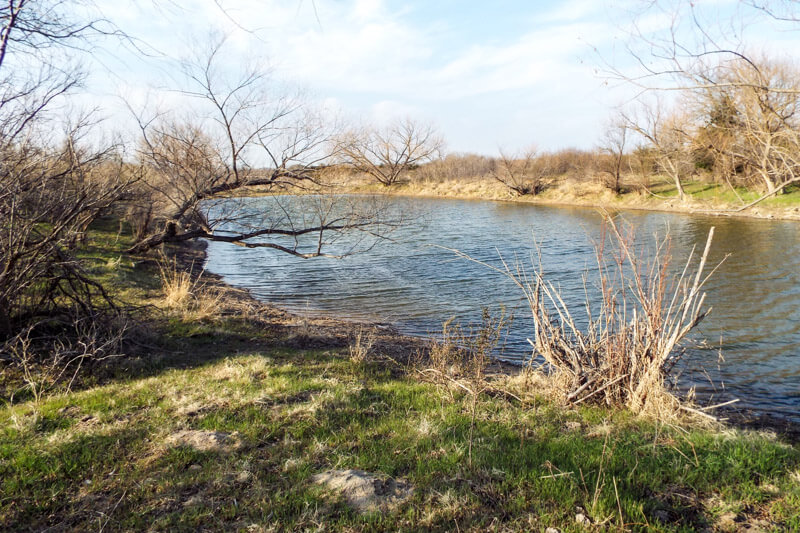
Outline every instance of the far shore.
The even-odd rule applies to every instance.
[[[766,199],[744,210],[740,201],[731,201],[732,193],[720,185],[710,186],[706,183],[688,183],[686,187],[688,196],[682,203],[669,184],[660,183],[651,187],[648,191],[629,185],[622,194],[616,194],[597,180],[578,181],[566,179],[555,182],[537,195],[517,195],[498,182],[486,177],[463,180],[436,180],[413,178],[387,186],[362,178],[350,178],[340,181],[336,181],[318,188],[282,190],[280,194],[309,194],[318,193],[355,194],[503,202],[561,207],[575,207],[611,210],[625,210],[682,213],[691,215],[778,220],[800,221],[800,189]],[[255,189],[240,191],[243,196],[271,195],[276,193]],[[758,194],[752,191],[746,199],[751,202]]]

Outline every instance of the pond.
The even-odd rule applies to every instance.
[[[506,278],[484,266],[462,259],[439,246],[457,249],[477,259],[498,265],[500,255],[510,262],[517,258],[529,265],[536,238],[547,278],[558,286],[575,316],[584,316],[584,274],[591,294],[597,276],[593,243],[600,239],[603,218],[597,210],[586,208],[550,207],[500,202],[395,197],[393,206],[413,215],[411,220],[369,251],[339,259],[300,259],[268,248],[248,249],[224,243],[209,243],[206,269],[222,276],[229,284],[249,289],[254,296],[294,311],[329,314],[339,317],[391,323],[405,334],[434,335],[451,316],[464,325],[479,322],[484,306],[497,313],[502,305],[515,316],[502,358],[524,363],[532,354],[526,338],[533,336],[532,321],[525,313],[522,295]],[[800,226],[798,222],[716,217],[627,210],[619,216],[632,225],[642,243],[654,243],[654,235],[671,235],[672,269],[679,269],[693,246],[702,249],[710,227],[716,228],[708,264],[715,265],[730,254],[706,285],[707,303],[714,308],[693,337],[708,344],[690,346],[680,380],[684,388],[692,386],[713,401],[740,398],[741,405],[800,420],[800,280]],[[271,212],[277,200],[268,197],[241,200],[249,210]],[[347,240],[333,244],[333,249],[347,249]],[[283,197],[284,208],[295,200]]]

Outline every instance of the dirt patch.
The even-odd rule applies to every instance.
[[[311,479],[314,483],[324,486],[330,490],[343,496],[351,506],[362,513],[375,511],[386,512],[408,499],[413,494],[413,487],[407,482],[390,478],[384,478],[363,471],[349,469],[351,470],[334,470],[314,475]]]
[[[242,441],[237,433],[228,433],[212,431],[194,430],[184,430],[173,434],[168,437],[167,442],[172,445],[177,446],[187,446],[203,452],[210,451],[223,452],[228,452],[236,450],[242,447]]]

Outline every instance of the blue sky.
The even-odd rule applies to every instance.
[[[259,58],[271,66],[274,78],[284,84],[303,88],[310,99],[354,121],[382,122],[406,115],[436,124],[444,135],[450,151],[494,154],[500,148],[514,151],[534,144],[546,150],[568,147],[593,148],[613,107],[628,102],[636,90],[610,82],[597,72],[604,58],[611,59],[620,48],[631,10],[643,2],[595,0],[470,2],[454,0],[218,0],[226,9],[224,13],[213,0],[186,2],[137,2],[126,0],[99,4],[104,13],[121,27],[168,56],[179,57],[190,52],[193,45],[213,28],[230,34],[230,42],[243,63]],[[102,99],[119,92],[135,102],[167,85],[171,66],[166,57],[153,57],[145,61],[121,51],[104,61],[117,76],[101,75]],[[704,0],[709,9],[730,12],[737,5],[734,0]],[[654,12],[644,22],[657,30],[669,22],[669,18]],[[124,60],[124,68],[113,65]]]

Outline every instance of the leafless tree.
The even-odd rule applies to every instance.
[[[141,131],[139,154],[147,178],[143,184],[147,200],[139,210],[153,213],[149,226],[141,231],[142,237],[132,251],[144,251],[164,243],[185,241],[200,238],[248,247],[268,247],[304,258],[324,255],[325,234],[331,232],[360,231],[373,237],[394,223],[374,206],[358,210],[353,202],[336,201],[337,208],[317,207],[305,213],[274,206],[273,212],[264,213],[229,197],[253,187],[269,192],[279,192],[288,187],[306,187],[318,184],[317,173],[331,158],[332,137],[335,131],[297,98],[271,92],[270,79],[259,66],[230,75],[225,36],[210,39],[206,48],[180,64],[185,84],[179,92],[192,99],[197,110],[192,117],[178,116],[174,113],[161,113],[146,118],[140,113],[138,119]],[[309,241],[302,236],[317,235],[311,248],[302,249]],[[313,220],[308,217],[313,213],[319,216]]]
[[[721,83],[708,88],[699,95],[707,114],[724,112],[724,116],[709,116],[712,147],[721,159],[731,162],[728,167],[741,167],[744,174],[753,174],[762,185],[763,192],[767,195],[779,194],[788,184],[800,181],[800,116],[800,84],[798,80],[799,70],[792,65],[761,57],[757,64],[741,59],[737,59],[717,65],[713,77]],[[724,108],[720,109],[720,103],[724,103]]]
[[[500,157],[496,161],[491,173],[492,177],[501,183],[518,196],[531,195],[538,195],[544,188],[544,180],[554,172],[551,166],[552,160],[545,154],[539,154],[537,147],[531,147],[521,153],[509,154],[500,149]]]
[[[65,60],[64,49],[72,51],[90,49],[96,36],[114,33],[111,27],[100,19],[83,22],[74,18],[73,4],[60,1],[32,1],[18,0],[0,7],[0,157],[0,336],[8,337],[21,325],[51,314],[55,309],[74,308],[84,315],[95,312],[98,300],[108,302],[104,289],[84,273],[74,251],[89,224],[110,207],[123,195],[131,179],[122,172],[122,160],[114,144],[100,145],[86,136],[96,125],[90,114],[82,114],[70,120],[58,112],[66,97],[80,87],[84,76],[78,67]]]
[[[706,120],[706,126],[698,129],[697,148],[713,155],[723,179],[730,183],[741,178],[756,177],[764,193],[755,203],[784,190],[787,185],[800,181],[795,160],[798,132],[796,115],[800,85],[796,83],[797,71],[793,66],[756,52],[756,47],[748,45],[748,36],[761,24],[768,24],[778,31],[800,31],[797,2],[785,0],[741,0],[731,18],[722,20],[715,11],[716,7],[686,0],[659,0],[643,4],[642,17],[655,15],[672,22],[661,30],[647,31],[634,20],[627,47],[639,70],[625,71],[610,67],[610,76],[633,83],[644,91],[679,92],[684,95],[683,101],[702,102],[698,119]]]
[[[639,106],[635,113],[623,113],[622,118],[628,130],[641,136],[647,143],[656,164],[674,183],[680,201],[685,201],[686,195],[683,185],[682,180],[692,169],[689,146],[691,139],[691,135],[688,129],[690,122],[688,118],[676,111],[668,112],[664,110],[661,102],[656,101],[646,105]]]
[[[623,165],[628,138],[628,125],[622,117],[607,123],[600,145],[600,151],[609,157],[609,163],[603,170],[610,175],[612,182],[611,187],[616,194],[621,193],[621,177]]]
[[[345,133],[338,139],[338,148],[344,161],[353,168],[368,175],[387,187],[396,184],[407,172],[419,165],[438,158],[445,144],[433,126],[420,123],[410,119],[403,119],[383,128],[367,127]]]

